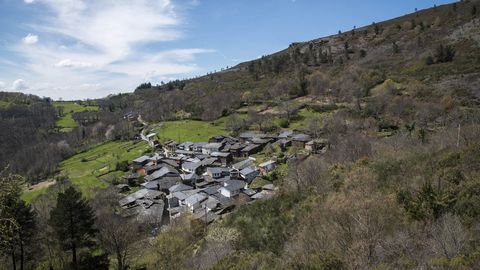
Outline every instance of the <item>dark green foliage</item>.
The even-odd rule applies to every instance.
[[[363,49],[361,49],[360,52],[360,57],[363,58],[367,55],[367,52]]]
[[[435,63],[435,62],[432,56],[427,56],[425,60],[426,65],[431,65]]]
[[[108,270],[109,268],[109,259],[108,254],[104,253],[100,254],[94,254],[90,252],[82,252],[79,257],[81,257],[80,258],[77,269],[80,270]]]
[[[127,160],[125,160],[123,161],[117,162],[115,168],[116,171],[120,171],[127,172],[129,169],[129,165]]]
[[[308,107],[316,112],[322,113],[325,112],[330,112],[336,110],[340,108],[337,104],[333,103],[332,104],[320,105],[311,105]]]
[[[408,177],[409,171],[415,171],[422,174],[425,181],[421,188],[413,191],[402,188],[397,193],[397,201],[401,204],[412,219],[417,220],[422,220],[437,219],[445,213],[453,211],[467,221],[471,222],[480,216],[480,208],[478,203],[480,200],[480,182],[475,178],[468,178],[464,175],[468,172],[475,172],[479,170],[480,152],[480,146],[475,145],[461,151],[449,151],[436,157],[429,156],[431,163],[419,162],[425,158],[418,157],[418,159],[395,161],[388,161],[376,164],[373,166],[380,180],[385,179],[393,179],[395,175]],[[419,167],[416,169],[414,164]]]
[[[400,191],[397,195],[397,201],[401,204],[412,219],[417,220],[438,219],[451,205],[451,203],[448,196],[444,196],[444,194],[440,193],[435,190],[430,182],[425,182],[421,189],[415,195],[407,191]]]
[[[380,34],[380,28],[374,21],[372,24],[374,28],[374,31],[376,35]]]
[[[149,82],[145,83],[143,83],[139,85],[136,89],[136,90],[143,89],[147,89],[152,88],[152,84]]]
[[[480,217],[480,181],[476,180],[478,181],[473,181],[464,183],[460,188],[460,192],[459,192],[457,201],[455,205],[455,210],[462,218],[470,223],[477,221]]]
[[[95,233],[94,225],[95,215],[93,209],[88,204],[86,199],[82,198],[82,194],[72,187],[68,187],[65,191],[58,194],[56,207],[51,210],[49,224],[54,229],[57,239],[63,248],[72,252],[72,262],[75,266],[77,263],[77,250],[89,244],[91,239]]]
[[[456,52],[453,46],[449,45],[445,46],[441,45],[439,45],[436,49],[434,57],[435,61],[435,63],[442,63],[449,62],[453,61]]]

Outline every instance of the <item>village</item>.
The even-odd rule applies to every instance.
[[[275,134],[267,134],[256,132],[244,132],[237,137],[223,136],[217,136],[210,138],[208,142],[185,142],[167,141],[162,144],[158,141],[156,134],[152,133],[141,136],[154,150],[154,154],[141,156],[130,162],[131,174],[123,177],[124,182],[117,185],[118,191],[122,193],[127,192],[137,185],[140,189],[122,198],[119,202],[120,206],[131,215],[136,215],[140,219],[155,220],[157,224],[165,224],[185,213],[191,214],[195,218],[208,224],[237,207],[271,197],[277,189],[273,184],[266,184],[260,187],[251,188],[250,185],[254,180],[267,174],[276,168],[279,163],[286,160],[280,160],[275,156],[268,157],[261,163],[253,156],[261,151],[268,145],[276,144],[283,153],[291,146],[301,150],[308,154],[319,154],[325,152],[328,145],[326,141],[321,139],[312,139],[309,135],[288,130]]]

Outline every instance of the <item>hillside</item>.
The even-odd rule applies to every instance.
[[[122,94],[84,103],[54,103],[49,100],[20,94],[0,93],[1,144],[11,147],[1,151],[0,166],[15,161],[14,172],[27,176],[30,181],[36,177],[57,179],[55,184],[23,193],[22,197],[37,215],[38,229],[27,247],[26,258],[32,269],[68,269],[75,248],[65,247],[52,224],[52,210],[61,208],[61,198],[71,186],[82,193],[76,194],[93,221],[83,226],[92,228],[78,241],[79,265],[88,269],[281,269],[480,269],[480,99],[480,5],[480,1],[463,1],[448,5],[437,6],[400,17],[309,41],[292,43],[287,49],[224,70],[196,78],[153,86],[146,82],[130,94]],[[242,186],[227,206],[218,210],[221,200],[212,208],[206,202],[229,185],[224,177],[242,173],[230,163],[247,160],[258,174],[249,182],[243,174]],[[258,143],[261,150],[215,161],[217,166],[202,164],[214,154],[235,153],[234,146],[242,145],[241,151]],[[186,165],[201,164],[201,178],[189,182],[183,178],[190,170]],[[148,147],[142,138],[152,131],[160,145],[157,149]],[[193,144],[208,141],[213,150],[194,150]],[[160,179],[181,179],[168,188],[160,188]],[[146,189],[152,175],[162,170],[169,171]],[[9,186],[0,190],[0,206],[10,205],[5,191]],[[11,252],[0,258],[0,265],[11,265]],[[276,165],[268,170],[260,165],[270,160]],[[323,146],[319,151],[306,147],[310,143]],[[156,194],[155,198],[137,195],[143,191]],[[189,205],[185,200],[208,195]],[[212,171],[221,168],[221,177],[215,178]],[[153,204],[161,208],[159,213],[149,209]],[[188,211],[179,213],[183,200]],[[253,198],[247,191],[266,196]],[[141,219],[142,213],[154,214],[147,219]],[[11,132],[19,130],[25,135],[18,137]],[[215,219],[206,220],[215,208]],[[176,176],[161,178],[171,173]]]
[[[124,95],[111,98],[107,102],[114,104],[116,108],[139,111],[147,120],[155,121],[175,118],[175,112],[182,110],[190,114],[194,118],[212,120],[239,108],[245,102],[251,101],[258,102],[266,101],[275,102],[280,97],[288,98],[309,95],[335,102],[352,102],[358,98],[363,102],[372,97],[370,91],[389,79],[394,81],[403,93],[417,100],[437,102],[442,96],[451,95],[462,104],[471,105],[478,104],[478,85],[475,81],[478,75],[479,61],[479,23],[476,15],[472,15],[474,2],[470,1],[456,4],[455,10],[449,5],[424,10],[385,22],[379,22],[347,32],[306,42],[294,43],[288,48],[280,52],[250,62],[244,63],[227,70],[180,82],[174,82],[158,87],[137,89],[133,95]],[[453,62],[433,60],[440,45],[454,47],[455,57]],[[427,58],[439,63],[427,65]]]

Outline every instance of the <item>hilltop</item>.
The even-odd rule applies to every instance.
[[[293,43],[287,49],[262,58],[241,64],[226,70],[190,80],[172,82],[155,87],[141,86],[131,95],[114,96],[106,101],[116,108],[139,111],[147,120],[155,121],[175,118],[175,112],[185,111],[194,119],[213,120],[223,115],[227,115],[249,102],[274,101],[281,97],[287,99],[308,95],[336,102],[353,102],[357,99],[362,101],[372,97],[372,90],[387,81],[391,81],[406,94],[416,99],[436,101],[445,95],[452,95],[462,103],[478,104],[478,84],[473,83],[478,75],[480,28],[473,1],[467,1],[454,4],[435,7],[384,22],[378,22],[346,32],[306,42]],[[435,59],[440,46],[451,46],[455,52],[454,62]],[[437,63],[427,64],[430,60]]]

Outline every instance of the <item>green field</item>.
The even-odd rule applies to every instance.
[[[30,203],[36,198],[43,194],[47,193],[48,189],[49,188],[41,188],[43,189],[39,189],[31,191],[27,191],[22,193],[21,197],[25,202]]]
[[[193,120],[182,120],[180,121],[171,121],[163,122],[157,125],[155,129],[159,138],[161,141],[174,140],[181,142],[185,141],[198,142],[208,141],[208,139],[214,136],[219,135],[224,135],[228,133],[225,129],[225,125],[218,123],[213,123],[201,121]]]
[[[121,141],[113,141],[97,146],[86,151],[73,156],[60,164],[60,174],[67,176],[74,185],[88,198],[93,196],[95,190],[108,187],[114,179],[119,179],[126,172],[116,171],[115,169],[117,161],[122,161],[126,160],[130,161],[140,156],[146,151],[150,149],[147,144],[143,142]],[[43,193],[47,192],[47,189],[37,189],[39,190],[25,192],[22,197],[25,201],[30,202]]]
[[[0,100],[0,109],[5,108],[7,108],[10,104],[10,103],[6,101]]]
[[[78,123],[73,119],[72,114],[76,112],[89,111],[98,111],[99,108],[97,106],[93,106],[81,105],[75,102],[53,102],[53,106],[57,107],[63,107],[63,116],[62,116],[58,119],[56,123],[57,127],[59,127],[61,132],[67,132],[78,126]]]

